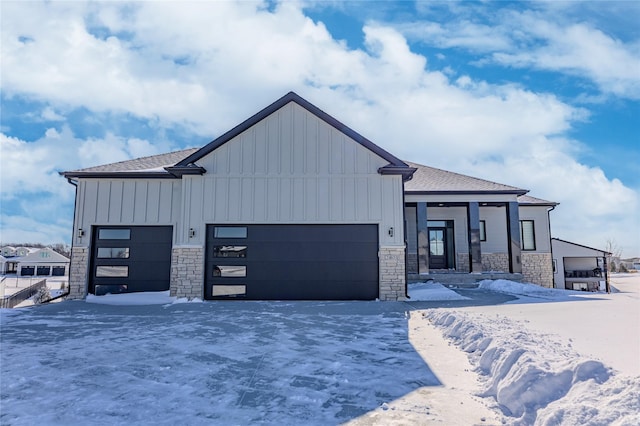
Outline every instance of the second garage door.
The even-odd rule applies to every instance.
[[[372,300],[378,298],[378,226],[369,224],[341,225],[211,225],[207,226],[207,252],[205,284],[205,299],[240,298],[255,300]]]

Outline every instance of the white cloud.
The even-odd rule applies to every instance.
[[[365,50],[353,50],[333,38],[322,23],[315,23],[304,15],[296,2],[283,2],[271,13],[260,3],[247,2],[157,3],[90,3],[25,3],[3,4],[3,91],[46,101],[54,113],[82,107],[94,111],[131,114],[161,126],[185,125],[210,139],[226,131],[288,91],[293,90],[399,157],[531,189],[532,195],[563,202],[554,214],[554,228],[559,236],[583,234],[576,242],[597,246],[605,223],[622,223],[605,231],[621,245],[640,253],[640,242],[626,231],[638,215],[638,193],[605,176],[600,169],[581,165],[575,158],[581,143],[563,137],[576,122],[587,119],[588,111],[569,105],[551,94],[534,92],[515,84],[493,85],[468,75],[430,70],[427,58],[412,52],[403,34],[379,22],[364,26]],[[166,151],[175,148],[169,143],[130,138],[114,130],[101,138],[77,139],[69,127],[49,132],[38,141],[27,142],[2,134],[3,200],[17,195],[17,190],[5,190],[5,178],[25,192],[40,190],[59,195],[67,184],[56,177],[56,170],[77,168]],[[519,37],[526,41],[532,34],[545,39],[552,48],[533,52],[531,57],[504,56],[514,64],[541,59],[545,67],[556,66],[568,70],[584,56],[583,36],[617,52],[596,49],[599,59],[628,61],[629,46],[612,41],[583,25],[565,29],[553,24],[546,29],[532,17],[532,28],[519,28]],[[509,56],[513,39],[505,37],[507,27],[498,27],[495,40],[486,27],[470,26],[453,42],[469,47],[477,37],[480,49],[504,49]],[[585,62],[583,72],[589,71],[603,85],[616,81],[608,90],[630,86],[628,74]],[[96,37],[87,31],[86,21],[96,28],[122,36]],[[453,34],[454,29],[442,26],[431,30]],[[583,50],[570,56],[573,45]],[[595,192],[603,203],[592,202]],[[28,42],[20,41],[19,36],[29,36]]]

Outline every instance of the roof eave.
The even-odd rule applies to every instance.
[[[413,176],[417,169],[412,167],[404,166],[406,167],[395,165],[389,165],[378,168],[378,173],[382,175],[401,175],[404,182],[411,180]]]
[[[523,190],[456,190],[421,190],[415,191],[409,190],[405,190],[406,195],[467,195],[465,194],[473,195],[489,195],[493,194],[508,195],[524,195],[529,191]]]
[[[117,179],[175,179],[179,177],[166,171],[164,172],[61,172],[60,174],[67,179],[76,178],[98,179],[100,178]]]
[[[167,172],[178,178],[182,178],[182,176],[187,175],[202,175],[206,173],[206,169],[202,167],[192,164],[185,166],[170,166],[164,168]]]

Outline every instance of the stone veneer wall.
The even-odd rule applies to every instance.
[[[379,257],[379,300],[397,301],[406,300],[405,247],[380,247],[378,255]]]
[[[407,271],[410,273],[418,273],[418,257],[417,253],[413,252],[415,253],[408,253],[407,256]]]
[[[171,265],[170,290],[170,295],[173,297],[193,299],[198,298],[203,299],[204,289],[204,247],[176,247],[172,248]]]
[[[550,253],[528,253],[522,252],[521,256],[522,260],[522,271],[524,282],[528,282],[540,285],[549,288],[553,288],[553,272],[552,257]]]
[[[490,271],[509,272],[509,262],[508,253],[483,253],[481,254],[483,269],[485,271]]]
[[[457,259],[456,266],[455,270],[458,272],[463,272],[470,273],[469,254],[467,253],[457,253]]]
[[[72,247],[69,276],[69,294],[66,298],[73,300],[84,299],[87,294],[87,279],[88,267],[89,249],[86,247]]]

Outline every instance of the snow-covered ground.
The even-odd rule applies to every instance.
[[[167,293],[102,296],[51,305],[1,311],[0,424],[24,425],[37,424],[310,424],[445,424],[640,425],[640,380],[636,340],[640,334],[640,278],[614,277],[620,292],[611,294],[550,291],[510,282],[483,283],[480,289],[453,289],[434,283],[410,286],[411,302],[232,302],[194,303],[170,298]]]

